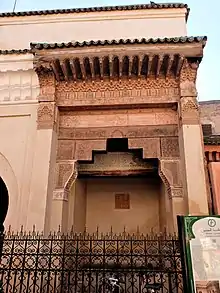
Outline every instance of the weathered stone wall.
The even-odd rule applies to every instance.
[[[220,101],[218,100],[214,101],[210,101],[200,102],[199,104],[200,108],[201,122],[203,124],[211,124],[212,126],[212,133],[216,135],[217,133],[219,136],[220,132]]]

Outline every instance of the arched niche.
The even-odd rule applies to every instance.
[[[9,200],[9,197],[8,190],[5,183],[1,177],[0,178],[0,224],[1,226],[4,222],[8,211]]]
[[[4,225],[6,229],[7,229],[10,224],[12,228],[17,229],[18,221],[18,186],[16,177],[12,168],[9,162],[6,158],[1,152],[0,154],[0,177],[3,182],[5,187],[4,188],[6,187],[8,196],[8,207],[6,212],[6,208],[4,208],[4,213],[7,213],[5,214]],[[3,213],[2,218],[4,217]]]

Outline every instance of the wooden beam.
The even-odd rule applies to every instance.
[[[152,65],[153,57],[155,56],[151,55],[148,55],[147,70],[146,74],[146,78],[148,78],[150,74],[150,70]]]
[[[76,80],[77,79],[75,67],[74,61],[72,59],[69,61],[71,70],[73,76],[73,80]]]
[[[156,70],[156,78],[158,78],[160,73],[161,68],[163,61],[164,56],[160,54],[159,53],[158,58]]]
[[[128,76],[131,77],[132,66],[133,58],[132,56],[129,56],[129,65],[128,72]]]
[[[90,59],[89,57],[89,62],[90,66],[91,74],[92,79],[96,78],[95,77],[94,63],[94,59],[91,57]]]
[[[57,62],[60,62],[58,60],[54,60],[53,62],[52,60],[51,66],[54,73],[55,77],[57,81],[60,81],[59,69],[58,68]]]
[[[180,72],[183,65],[184,60],[184,56],[180,55],[179,54],[177,62],[176,73],[175,72],[176,77],[179,77],[180,76]]]
[[[123,56],[119,56],[118,59],[119,57],[119,78],[121,78],[123,74]]]
[[[167,69],[166,67],[165,74],[166,79],[170,73],[170,70],[172,66],[174,59],[174,55],[169,55]]]
[[[85,80],[87,78],[85,68],[84,61],[84,57],[83,59],[81,58],[79,59],[80,63],[80,67],[82,75],[82,79]]]
[[[104,64],[103,60],[104,62],[104,57],[100,57],[99,59],[100,65],[100,78],[101,78],[105,77],[103,76],[104,72]]]
[[[114,58],[111,54],[109,57],[109,72],[110,78],[113,76],[114,72],[113,73],[114,67],[114,63],[115,59],[114,61],[115,55]]]
[[[141,72],[142,66],[143,56],[141,55],[139,56],[138,57],[138,74],[137,74],[139,78],[141,76]]]
[[[63,73],[65,80],[66,81],[70,80],[69,79],[69,75],[68,68],[67,66],[69,66],[67,64],[69,61],[65,59],[66,60],[62,60],[60,63]]]

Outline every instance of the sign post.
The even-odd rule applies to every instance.
[[[178,225],[181,245],[182,253],[183,272],[184,282],[184,291],[188,293],[195,293],[200,292],[205,293],[211,292],[220,293],[220,216],[178,216]]]

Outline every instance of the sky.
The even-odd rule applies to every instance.
[[[191,10],[190,13],[187,26],[188,30],[187,32],[188,36],[200,36],[207,35],[208,41],[204,53],[204,57],[199,69],[197,82],[198,96],[199,101],[212,100],[220,100],[220,56],[218,56],[218,51],[220,54],[220,0],[187,0],[183,3],[187,3]],[[143,4],[147,4],[151,0],[74,0],[17,0],[16,11],[32,10],[55,9],[82,7],[118,5]],[[0,0],[0,12],[12,11],[14,2],[16,0]],[[173,0],[154,0],[154,2],[163,3],[182,2],[181,0],[177,1]]]

